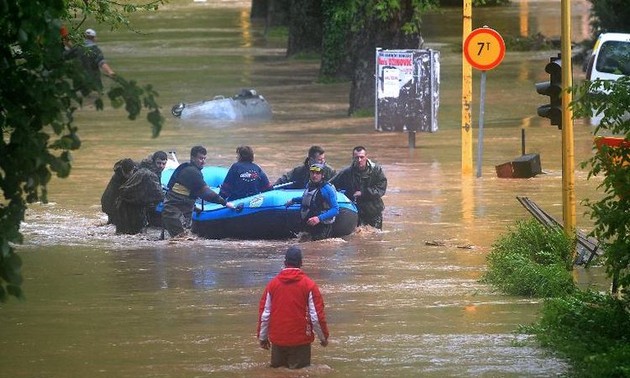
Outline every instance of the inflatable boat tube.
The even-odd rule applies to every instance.
[[[295,237],[301,230],[300,204],[295,204],[286,208],[285,203],[290,199],[303,195],[303,189],[285,189],[279,188],[231,202],[239,209],[230,209],[218,204],[198,200],[192,218],[192,232],[204,238],[215,239],[229,238],[253,240],[260,239],[285,239]],[[343,193],[337,191],[337,199],[340,210],[333,225],[332,237],[339,237],[351,234],[356,228],[358,220],[358,212],[355,204],[350,201]],[[208,166],[202,169],[204,180],[217,193],[227,173],[228,169],[224,167]],[[174,168],[167,168],[162,173],[161,182],[165,189],[174,171]],[[163,206],[160,204],[157,211],[161,211]]]

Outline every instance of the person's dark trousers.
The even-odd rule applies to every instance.
[[[157,227],[162,227],[162,217],[160,213],[156,211],[156,206],[154,205],[149,205],[146,209],[146,214],[148,225],[148,226]]]
[[[281,367],[287,367],[290,369],[298,369],[309,366],[311,361],[311,344],[305,344],[307,345],[285,347],[272,344],[271,353],[271,362],[270,366],[274,368]]]
[[[307,230],[311,237],[311,240],[315,241],[318,240],[322,240],[330,237],[332,232],[332,224],[325,224],[320,222],[320,223],[312,227],[310,226],[306,226]]]
[[[363,213],[359,211],[358,224],[358,226],[367,225],[371,226],[380,230],[382,230],[382,214],[378,214],[374,215]]]
[[[184,196],[174,193],[168,193],[166,197],[162,214],[162,218],[163,226],[169,233],[173,237],[180,234],[190,227],[190,218],[191,218],[194,205],[194,200]]]

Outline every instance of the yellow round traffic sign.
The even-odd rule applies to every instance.
[[[484,27],[473,30],[466,39],[463,46],[463,50],[466,60],[475,68],[481,70],[489,70],[499,65],[505,56],[505,44],[503,39],[499,33],[489,27]]]

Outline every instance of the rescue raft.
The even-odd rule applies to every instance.
[[[279,188],[231,202],[238,208],[230,209],[220,205],[198,200],[192,219],[192,232],[204,238],[215,239],[229,238],[253,240],[260,239],[285,239],[295,237],[301,230],[300,204],[295,204],[287,208],[285,204],[288,200],[302,195],[303,189],[286,189]],[[358,218],[358,212],[355,204],[351,201],[341,192],[337,192],[337,199],[340,209],[333,226],[331,237],[339,237],[349,235],[356,229]],[[202,173],[207,184],[217,192],[227,173],[228,169],[223,167],[203,167]],[[165,187],[175,169],[167,168],[162,174],[162,183]]]

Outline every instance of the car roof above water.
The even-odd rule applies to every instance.
[[[587,80],[594,80],[598,79],[605,80],[616,80],[620,77],[630,75],[630,33],[602,33],[594,45],[592,54],[589,62],[586,76]]]

